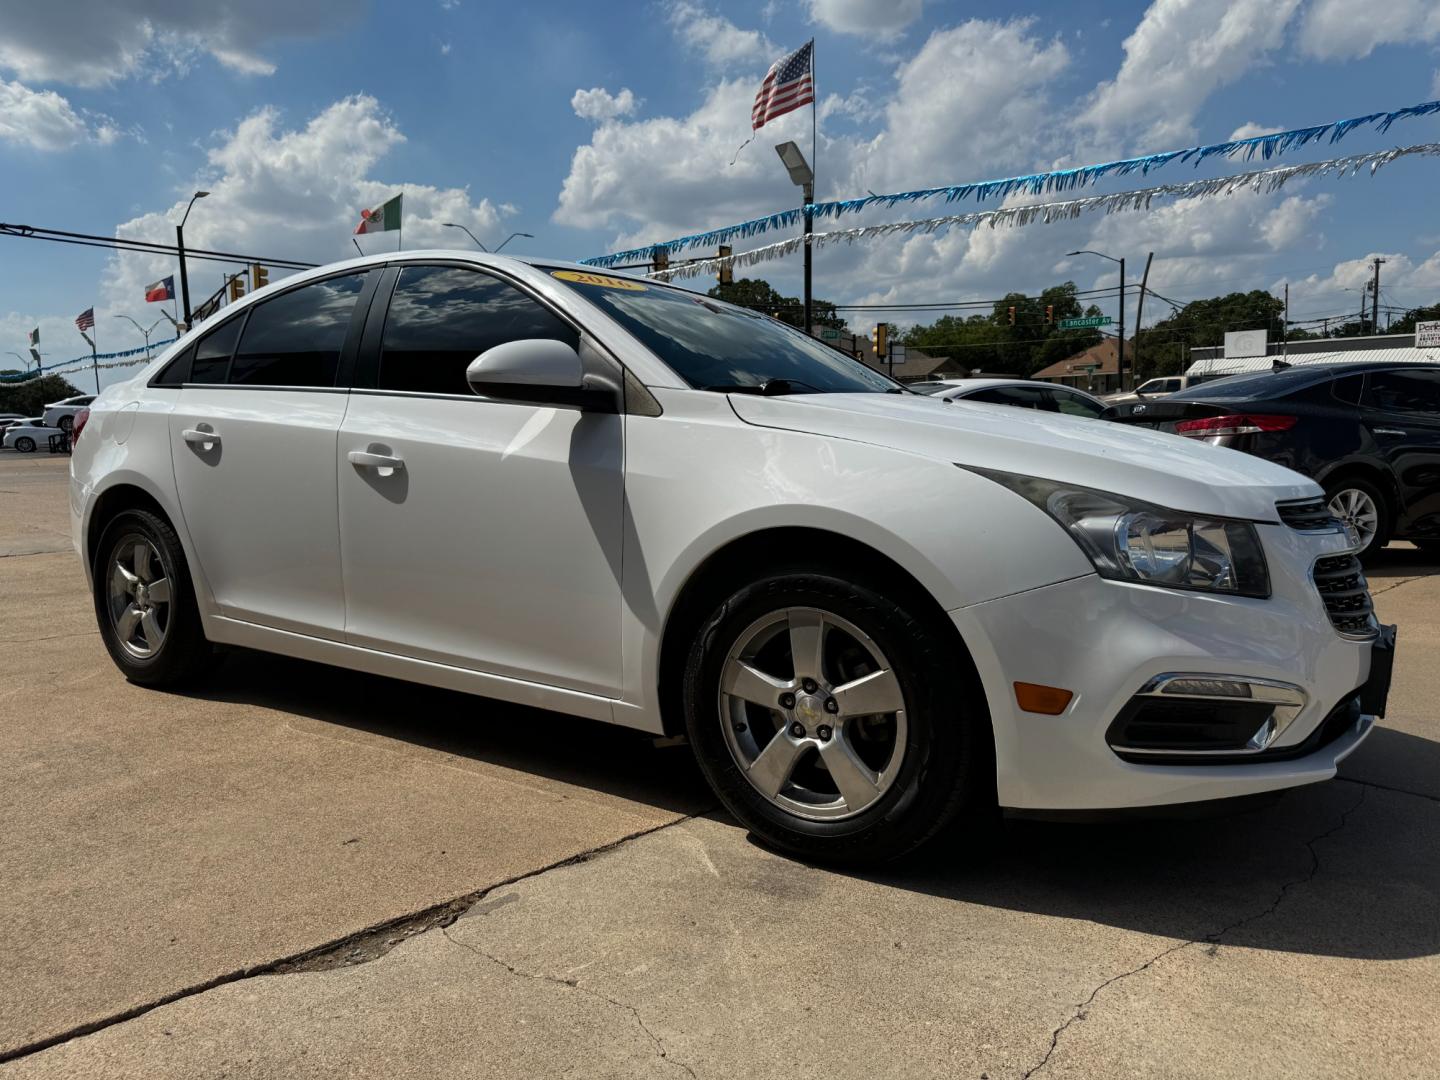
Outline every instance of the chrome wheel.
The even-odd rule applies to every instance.
[[[1363,550],[1369,547],[1379,527],[1380,513],[1373,497],[1363,490],[1356,488],[1342,488],[1329,499],[1328,508],[1354,535],[1358,545],[1357,550]]]
[[[829,821],[851,817],[877,801],[892,786],[903,761],[908,737],[903,691],[891,664],[872,640],[852,624],[831,613],[811,608],[786,608],[762,617],[740,634],[721,668],[719,711],[728,749],[750,784],[776,806],[801,818]]]
[[[160,553],[149,539],[137,533],[124,536],[113,550],[108,583],[108,609],[116,640],[127,653],[138,659],[147,659],[155,655],[163,645],[169,628],[171,609],[171,587]]]

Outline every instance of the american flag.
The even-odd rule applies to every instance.
[[[79,315],[75,320],[77,328],[82,332],[88,329],[93,329],[95,325],[93,306]]]
[[[814,102],[813,72],[812,65],[814,40],[777,61],[770,69],[757,94],[752,112],[752,130],[758,129],[770,120],[803,106]]]

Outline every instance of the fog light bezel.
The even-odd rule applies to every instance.
[[[1106,739],[1111,751],[1125,759],[1201,759],[1215,757],[1243,757],[1261,754],[1272,748],[1304,710],[1309,698],[1304,689],[1294,684],[1260,677],[1198,672],[1167,672],[1152,677],[1130,698],[1107,730]],[[1151,701],[1168,701],[1178,702],[1215,702],[1217,710],[1246,704],[1269,706],[1269,710],[1242,743],[1209,748],[1133,745],[1123,740],[1124,729],[1133,721],[1136,710]]]

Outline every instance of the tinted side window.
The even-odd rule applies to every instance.
[[[1365,378],[1364,374],[1353,374],[1337,378],[1332,384],[1333,396],[1338,400],[1347,404],[1356,405],[1360,403]]]
[[[1426,413],[1440,417],[1440,371],[1387,371],[1370,373],[1364,398],[1367,405],[1381,411]]]
[[[190,372],[196,350],[195,346],[191,346],[172,359],[153,380],[153,385],[160,386],[179,386],[186,382],[191,381]]]
[[[230,319],[201,339],[196,348],[189,381],[195,383],[222,383],[226,381],[231,358],[245,315]]]
[[[229,378],[230,383],[308,387],[333,387],[341,353],[365,275],[361,273],[321,280],[253,306]]]
[[[1104,409],[1093,402],[1076,394],[1059,389],[1051,391],[1051,395],[1059,411],[1066,414],[1093,418],[1097,418]]]
[[[1040,389],[1028,387],[999,387],[979,391],[969,396],[969,400],[1050,411],[1056,411]]]
[[[492,276],[464,268],[440,266],[407,266],[401,270],[385,320],[378,384],[381,389],[434,393],[471,394],[465,375],[469,363],[488,348],[510,341],[531,338],[556,339],[578,347],[578,332],[524,292]]]

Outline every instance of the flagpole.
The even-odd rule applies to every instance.
[[[815,39],[811,38],[812,126],[811,184],[807,196],[804,214],[805,240],[804,283],[805,333],[809,335],[813,334],[812,267],[813,255],[812,237],[813,231],[813,212],[810,208],[815,200],[815,181],[818,165],[818,89]]]

